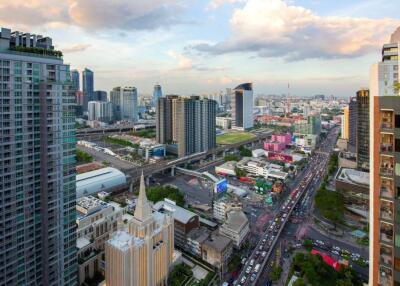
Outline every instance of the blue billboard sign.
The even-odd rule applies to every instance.
[[[215,184],[215,188],[214,189],[215,193],[219,194],[226,193],[228,189],[228,184],[226,179],[223,179]]]

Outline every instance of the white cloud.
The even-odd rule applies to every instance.
[[[42,26],[47,27],[59,23],[74,25],[90,30],[112,29],[129,30],[141,30],[154,29],[180,23],[180,13],[183,8],[182,0],[77,0],[64,0],[60,1],[42,0],[22,1],[24,0],[0,0],[0,24],[17,26],[22,28],[34,26]]]
[[[85,51],[87,49],[92,45],[88,44],[74,44],[76,45],[67,46],[61,49],[64,53],[72,53]]]
[[[206,7],[207,10],[213,10],[217,9],[222,6],[226,4],[231,4],[240,2],[244,2],[247,0],[211,0]]]
[[[193,60],[186,56],[175,51],[169,51],[168,50],[167,55],[177,60],[177,65],[179,70],[185,70],[192,69],[193,67]]]
[[[214,45],[206,44],[193,45],[197,50],[215,54],[220,54],[232,52],[254,52],[263,57],[283,56],[288,60],[298,60],[310,58],[342,58],[359,56],[376,50],[386,41],[391,32],[400,24],[400,20],[394,19],[377,19],[342,17],[322,17],[303,7],[290,4],[282,0],[247,0],[243,7],[234,10],[230,22],[232,34],[229,38]]]

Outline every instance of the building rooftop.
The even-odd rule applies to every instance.
[[[91,215],[99,211],[107,208],[111,205],[106,202],[100,200],[92,196],[88,196],[86,197],[78,198],[77,201],[76,205],[77,213],[77,220],[81,220],[86,217]]]
[[[248,225],[248,219],[244,212],[240,210],[232,210],[227,214],[227,218],[228,217],[226,221],[222,226],[224,228],[230,229],[239,232],[247,223]]]
[[[113,233],[111,237],[108,241],[109,244],[123,251],[127,250],[132,246],[136,244],[140,244],[143,243],[143,240],[135,237],[125,231],[117,231]]]
[[[194,229],[193,229],[187,234],[188,238],[201,244],[209,237],[210,233],[208,229],[204,227],[200,227],[202,228]]]
[[[185,224],[187,223],[193,218],[197,216],[198,215],[194,213],[181,207],[176,205],[173,201],[166,199],[167,200],[157,202],[157,203],[153,205],[153,209],[159,212],[168,212],[172,213],[173,219]]]
[[[338,173],[336,180],[342,181],[347,183],[360,185],[369,186],[369,181],[370,177],[368,172],[364,172],[353,169],[345,168],[341,168]]]
[[[204,241],[203,245],[208,246],[206,247],[212,248],[218,252],[221,252],[228,247],[229,244],[233,242],[228,238],[222,235],[221,235],[214,233],[208,239]]]

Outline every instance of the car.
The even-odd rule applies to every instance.
[[[333,253],[331,254],[339,255],[339,252],[335,250],[330,251]]]
[[[240,282],[243,284],[246,282],[247,278],[248,277],[244,275],[241,279]]]
[[[256,260],[252,259],[249,264],[251,266],[253,266],[255,261]]]
[[[259,245],[259,249],[261,252],[263,248],[262,244],[260,247]]]
[[[251,271],[252,269],[252,267],[251,266],[248,266],[245,271],[248,275]]]
[[[261,254],[262,257],[264,258],[266,256],[267,252],[265,251],[264,250]]]
[[[250,281],[253,281],[251,282],[255,281],[256,277],[256,275],[257,274],[253,273],[250,278]]]

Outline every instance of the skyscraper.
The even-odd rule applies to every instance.
[[[352,97],[350,98],[349,107],[349,144],[354,151],[356,147],[357,137],[357,117],[358,119],[357,112],[357,102],[356,97]]]
[[[232,111],[232,128],[234,129],[245,130],[253,127],[254,122],[253,115],[253,90],[252,83],[243,83],[235,88],[233,91],[231,103]]]
[[[156,85],[154,86],[153,97],[153,102],[154,106],[156,106],[158,99],[162,97],[162,89],[160,85]]]
[[[370,257],[369,276],[369,285],[373,286],[384,285],[400,285],[400,244],[399,225],[400,221],[399,214],[400,209],[398,201],[400,196],[400,163],[399,159],[400,145],[399,131],[400,127],[400,92],[393,87],[399,80],[400,52],[400,33],[391,36],[391,43],[383,45],[381,62],[372,66],[370,76],[370,242],[369,253]]]
[[[1,192],[0,233],[0,285],[77,285],[77,280],[75,186],[75,146],[76,142],[75,131],[75,90],[71,81],[69,65],[64,64],[61,52],[54,50],[51,38],[27,33],[23,33],[2,28],[0,34],[0,82],[0,99],[1,103],[0,122],[1,126],[0,157],[0,188]]]
[[[95,120],[103,122],[108,123],[113,120],[112,119],[112,113],[113,111],[111,102],[94,101],[90,101],[88,104],[88,119],[91,120]]]
[[[349,139],[349,108],[347,105],[343,110],[344,113],[342,117],[341,128],[341,138],[347,140]]]
[[[124,120],[132,122],[138,122],[138,100],[137,89],[134,87],[115,87],[110,93],[110,100],[113,105],[113,113],[115,120]]]
[[[71,70],[71,80],[76,91],[79,91],[80,89],[80,75],[78,70],[74,69],[75,70]]]
[[[146,196],[144,178],[142,173],[139,194],[137,201],[133,219],[129,224],[129,231],[118,231],[113,234],[110,240],[106,242],[105,250],[106,264],[106,286],[166,286],[170,267],[173,259],[174,239],[174,223],[171,215],[158,212],[153,212]]]
[[[357,92],[356,98],[357,106],[357,116],[356,139],[357,166],[357,168],[367,171],[369,170],[369,89],[362,89]]]
[[[180,157],[212,149],[216,147],[216,116],[217,104],[214,100],[202,99],[196,96],[186,97],[173,96],[169,95],[158,100],[156,111],[156,130],[157,128],[156,138],[159,143],[170,145],[170,150],[175,150],[176,154]]]
[[[107,93],[106,91],[98,90],[93,92],[93,96],[92,101],[103,101],[103,102],[107,101]]]
[[[82,89],[84,96],[84,109],[86,112],[88,102],[93,100],[94,86],[94,75],[92,71],[86,68],[85,68],[83,72],[82,73]]]

